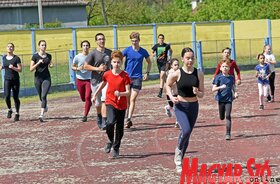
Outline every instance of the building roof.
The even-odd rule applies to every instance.
[[[21,7],[29,7],[38,6],[38,0],[0,0],[0,8],[4,8]],[[41,0],[42,6],[64,6],[81,5],[87,5],[87,2],[83,0]]]

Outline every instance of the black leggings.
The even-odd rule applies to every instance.
[[[226,116],[226,134],[229,134],[230,136],[231,130],[231,119],[232,103],[230,102],[219,102],[219,111],[220,119],[223,120],[224,120]]]
[[[124,124],[125,114],[126,110],[119,110],[113,107],[112,105],[108,104],[107,106],[106,104],[107,122],[107,127],[106,132],[109,140],[112,145],[113,149],[117,150],[120,148],[121,142],[124,132]],[[115,129],[115,134],[114,132]],[[115,136],[115,141],[114,139]]]
[[[11,109],[11,102],[10,98],[11,96],[11,89],[13,93],[14,104],[15,103],[16,112],[19,113],[20,105],[19,95],[20,87],[20,81],[18,80],[9,80],[5,79],[4,84],[4,90],[5,100],[8,108]]]
[[[271,95],[274,96],[275,86],[275,72],[272,72],[270,77],[269,78],[270,87],[271,91]]]
[[[46,108],[47,104],[47,95],[51,86],[51,80],[50,78],[44,79],[39,78],[35,77],[35,87],[38,93],[41,103],[41,108]]]

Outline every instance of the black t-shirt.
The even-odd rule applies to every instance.
[[[44,78],[42,79],[50,78],[50,73],[48,68],[50,63],[51,63],[52,57],[50,54],[46,53],[46,57],[42,57],[37,53],[35,53],[32,57],[32,61],[34,61],[36,65],[36,63],[41,59],[43,59],[43,63],[40,63],[37,67],[35,73],[35,77]]]
[[[17,67],[17,65],[21,63],[21,61],[19,57],[15,55],[14,55],[12,59],[8,60],[7,57],[7,56],[6,54],[3,58],[3,64],[2,68],[6,70],[5,71],[4,79],[9,80],[19,80],[19,74],[18,72],[14,70],[9,68],[10,63],[11,64],[15,67]]]
[[[158,44],[155,44],[152,48],[153,51],[156,52],[157,62],[159,62],[166,63],[167,61],[167,54],[169,49],[170,51],[170,45],[165,43],[164,42],[161,46],[158,42]]]

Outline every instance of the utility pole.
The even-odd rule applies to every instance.
[[[45,28],[43,26],[43,18],[42,5],[41,0],[37,0],[38,4],[38,9],[39,23],[39,28],[41,29]]]

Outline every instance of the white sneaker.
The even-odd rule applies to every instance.
[[[169,105],[167,105],[163,108],[165,108],[165,113],[168,117],[172,117],[172,113],[171,113]]]
[[[176,120],[175,124],[175,128],[180,128],[179,124]]]
[[[177,166],[180,166],[181,168],[182,164],[182,154],[181,149],[180,151],[178,147],[176,147],[175,151],[174,162],[176,166],[177,169]]]
[[[43,115],[40,115],[39,117],[39,121],[42,122],[44,122],[43,117]]]
[[[181,173],[182,171],[182,166],[177,166],[176,164],[176,171],[177,173]]]

